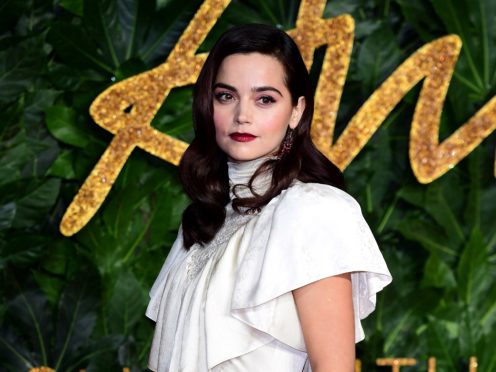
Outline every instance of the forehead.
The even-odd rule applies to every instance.
[[[240,87],[247,86],[249,87],[269,85],[281,88],[285,87],[285,77],[284,68],[277,58],[272,56],[258,53],[249,53],[247,54],[235,54],[227,56],[222,62],[218,71],[215,82],[221,82],[232,85],[236,87],[239,85]]]

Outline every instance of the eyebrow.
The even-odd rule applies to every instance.
[[[261,86],[259,87],[253,87],[252,90],[254,92],[258,92],[271,91],[275,92],[281,96],[283,98],[283,94],[276,88],[271,86]],[[219,83],[214,84],[214,89],[217,88],[222,88],[230,90],[234,92],[238,92],[236,88],[230,85],[223,83],[219,82]]]

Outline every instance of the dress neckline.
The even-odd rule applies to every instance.
[[[227,161],[228,169],[230,196],[231,200],[236,197],[242,197],[244,198],[253,196],[253,195],[248,186],[249,180],[257,169],[266,161],[271,157],[263,157],[252,160],[239,162]],[[258,175],[254,180],[252,185],[254,193],[262,194],[269,188],[272,180],[272,170],[268,170],[263,173]]]

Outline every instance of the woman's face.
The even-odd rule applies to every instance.
[[[219,146],[227,155],[231,161],[246,161],[256,159],[271,154],[277,154],[288,127],[295,128],[298,124],[305,107],[305,97],[300,97],[296,106],[292,105],[291,95],[284,81],[284,69],[280,62],[274,57],[258,53],[234,54],[225,58],[221,64],[215,81],[213,94],[214,100],[213,105],[214,113],[213,117],[216,133],[216,141]]]

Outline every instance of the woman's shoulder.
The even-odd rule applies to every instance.
[[[317,211],[326,212],[330,214],[334,211],[338,211],[343,212],[347,210],[361,212],[360,206],[353,196],[338,188],[327,184],[315,183],[308,183],[296,181],[283,193],[278,201],[277,208],[287,208],[304,213],[311,213]]]

